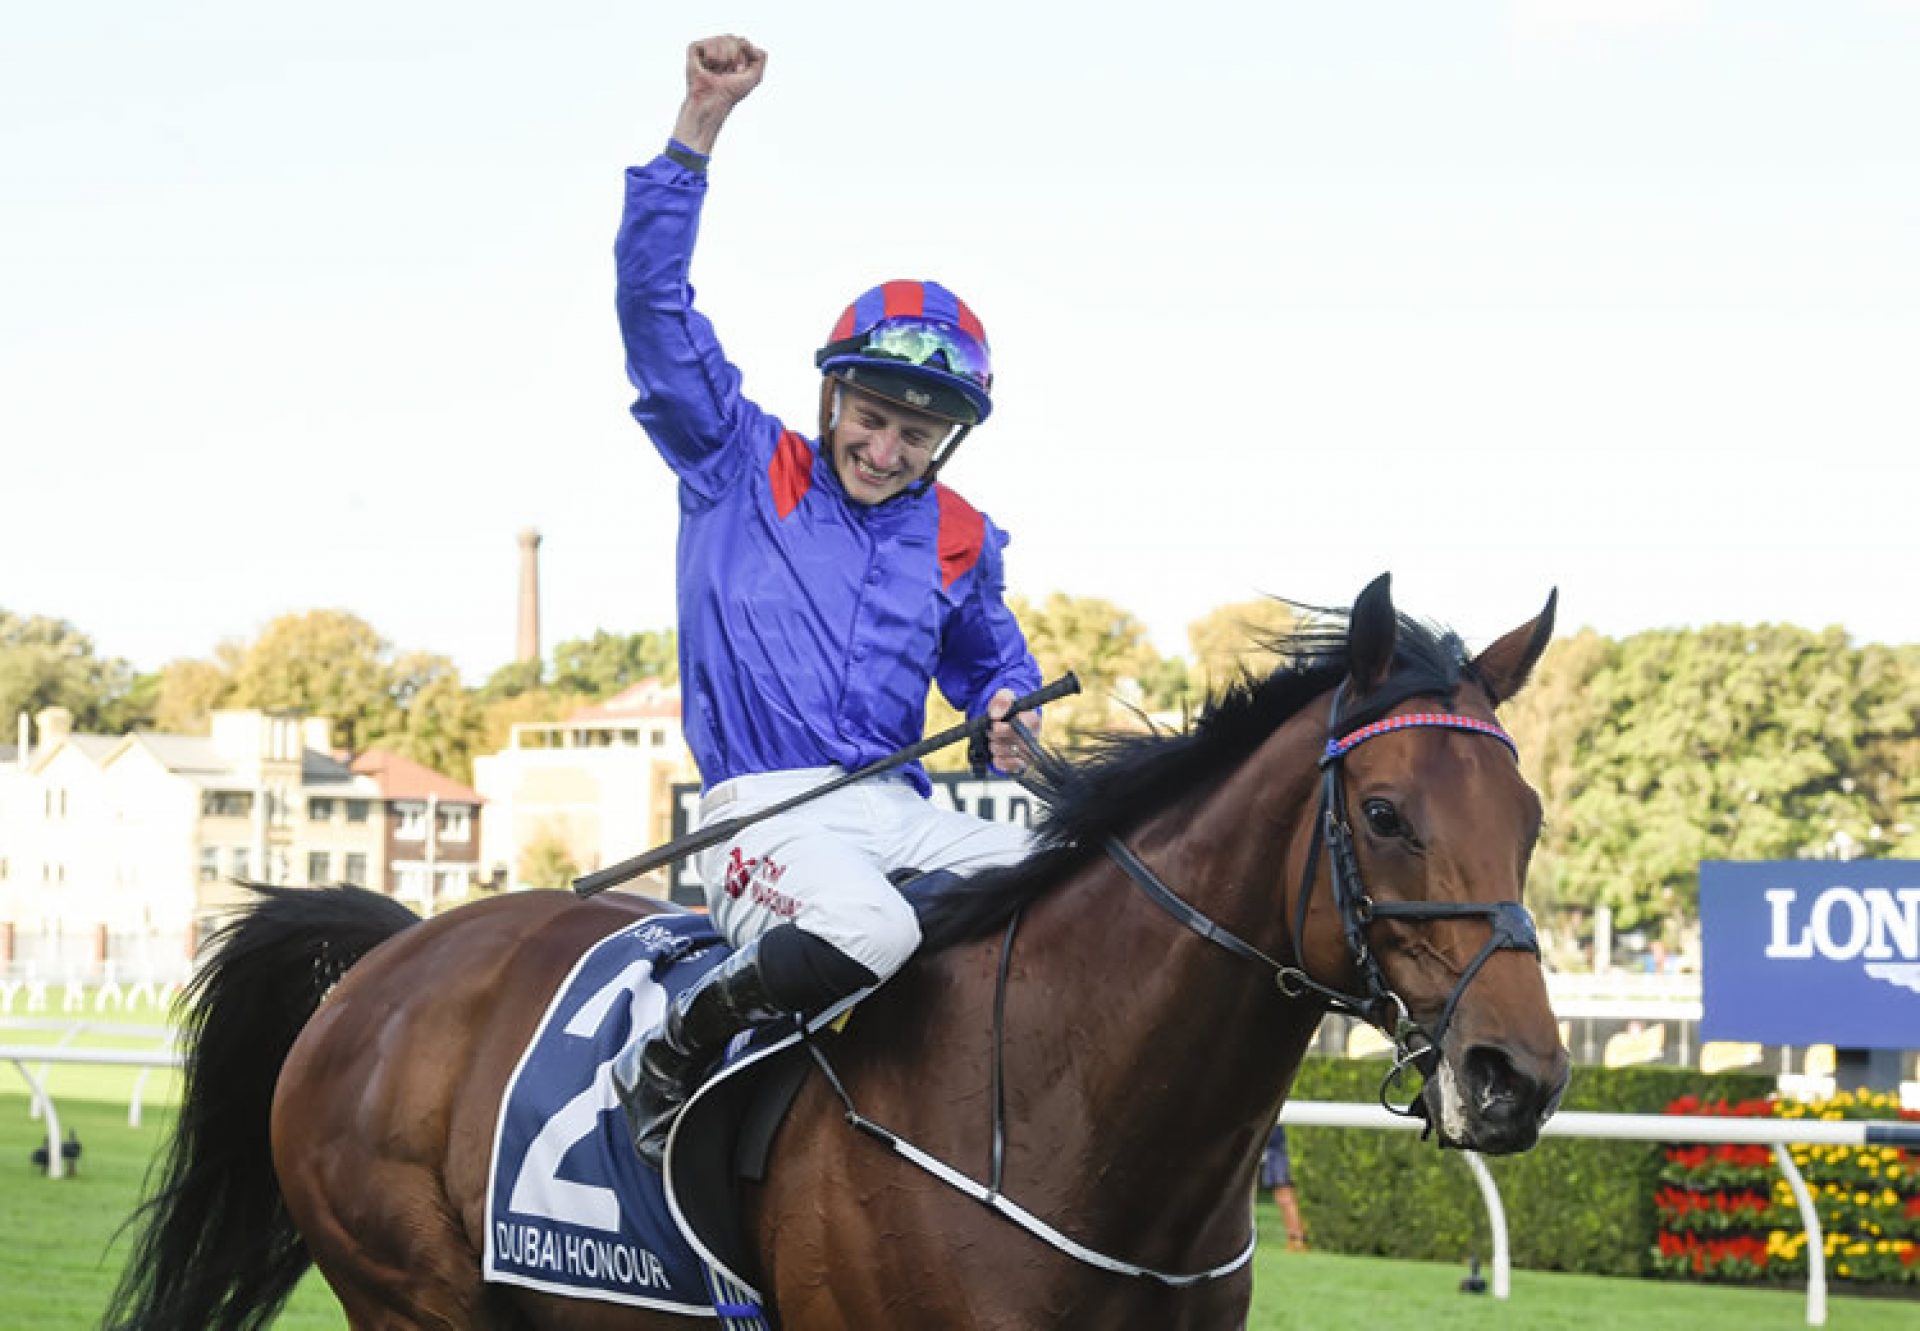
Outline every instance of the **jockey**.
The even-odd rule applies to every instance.
[[[918,741],[930,683],[967,715],[994,717],[987,741],[996,768],[1017,773],[1026,759],[1006,714],[1013,699],[1038,687],[1042,676],[1003,597],[1003,532],[935,478],[964,436],[990,414],[992,375],[982,324],[949,290],[931,281],[891,281],[859,296],[834,325],[815,359],[823,373],[818,440],[809,440],[748,401],[707,320],[693,308],[688,275],[713,144],[728,114],[762,79],[766,55],[731,35],[689,47],[686,96],[666,152],[627,174],[625,210],[616,245],[618,310],[638,420],[679,480],[678,619],[685,736],[703,775],[702,825],[764,809]],[[658,1167],[672,1119],[739,1030],[784,1013],[814,1013],[897,972],[921,942],[916,914],[887,877],[895,870],[970,872],[1014,862],[1028,851],[1027,831],[935,806],[926,773],[915,763],[757,823],[696,859],[715,924],[738,951],[671,1004],[660,1026],[634,1040],[615,1063],[614,1079],[640,1154]]]

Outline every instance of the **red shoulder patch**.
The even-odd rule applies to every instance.
[[[936,483],[935,492],[938,503],[938,533],[937,542],[943,587],[947,587],[975,566],[983,550],[985,534],[985,520],[983,515],[945,485]]]
[[[783,520],[793,512],[810,488],[814,453],[804,438],[794,431],[788,430],[781,435],[769,464],[769,480],[777,514]]]

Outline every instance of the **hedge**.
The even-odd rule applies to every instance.
[[[1485,1208],[1465,1161],[1408,1131],[1290,1127],[1290,1152],[1304,1219],[1315,1247],[1329,1251],[1453,1262],[1492,1255]],[[1651,1274],[1660,1226],[1654,1204],[1664,1155],[1658,1143],[1551,1137],[1523,1155],[1487,1158],[1506,1212],[1512,1263],[1517,1267],[1611,1275]],[[1660,1113],[1682,1095],[1739,1100],[1771,1094],[1772,1077],[1752,1074],[1708,1074],[1668,1067],[1603,1068],[1577,1065],[1563,1108],[1607,1112]],[[1292,1089],[1291,1099],[1374,1102],[1387,1067],[1383,1060],[1307,1059]]]

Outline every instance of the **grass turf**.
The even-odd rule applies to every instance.
[[[1372,1331],[1380,1326],[1417,1325],[1430,1330],[1532,1328],[1548,1331],[1627,1327],[1659,1331],[1781,1331],[1806,1325],[1803,1293],[1741,1289],[1516,1271],[1510,1300],[1460,1294],[1461,1267],[1286,1251],[1276,1212],[1263,1201],[1250,1331]],[[171,1125],[170,1084],[153,1077],[143,1127],[129,1128],[126,1110],[134,1074],[124,1069],[56,1067],[50,1071],[61,1123],[74,1128],[85,1148],[73,1177],[50,1182],[28,1162],[34,1147],[44,1145],[45,1125],[30,1118],[27,1095],[10,1067],[0,1068],[0,1327],[53,1331],[97,1326],[129,1246],[116,1231],[136,1205],[147,1170]],[[1839,1331],[1916,1331],[1920,1326],[1920,1300],[1834,1299],[1827,1324]],[[345,1323],[322,1281],[310,1274],[277,1324],[284,1331],[337,1331]]]

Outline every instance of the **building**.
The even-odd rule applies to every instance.
[[[475,760],[475,786],[485,800],[482,840],[486,869],[515,885],[543,884],[541,866],[565,865],[578,874],[619,862],[667,839],[672,825],[672,786],[699,778],[680,731],[680,694],[677,686],[651,679],[638,682],[608,700],[578,709],[561,721],[515,724],[505,750]],[[665,883],[641,881],[632,889],[665,896]]]
[[[480,828],[483,800],[477,792],[432,769],[397,754],[376,748],[350,758],[350,775],[373,782],[382,819],[380,890],[427,909],[466,897],[480,883]],[[309,797],[309,830],[329,833],[343,824],[350,803],[315,794]],[[307,882],[330,881],[335,867],[330,847],[316,843],[308,850]],[[369,882],[343,871],[345,881]]]
[[[0,966],[50,977],[95,976],[110,967],[124,980],[175,978],[209,930],[245,895],[237,880],[303,885],[350,881],[388,892],[423,910],[472,888],[480,795],[397,755],[371,751],[352,757],[332,751],[326,719],[252,710],[215,712],[207,736],[144,733],[110,736],[75,733],[65,709],[51,708],[37,716],[37,742],[21,742],[0,771]]]

